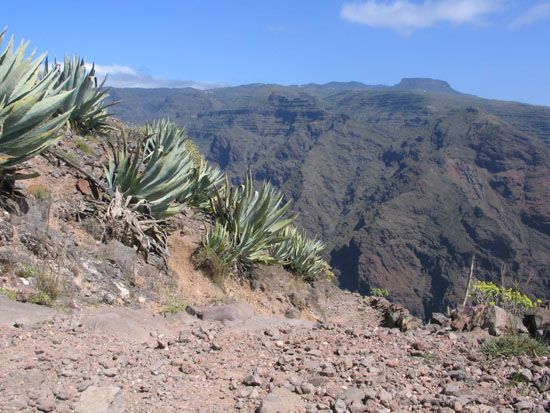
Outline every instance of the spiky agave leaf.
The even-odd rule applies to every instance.
[[[195,169],[192,184],[180,197],[178,200],[182,203],[211,212],[209,208],[210,206],[210,200],[215,193],[216,190],[220,191],[225,180],[225,174],[218,168],[209,166],[206,161],[202,160],[199,165]]]
[[[183,130],[177,127],[175,123],[163,117],[162,119],[156,120],[145,126],[145,134],[156,139],[147,139],[144,144],[144,153],[145,158],[151,156],[155,149],[157,144],[160,145],[159,150],[165,152],[169,152],[175,147],[183,145],[185,146],[185,142],[189,139]]]
[[[114,102],[107,104],[105,100],[108,98],[108,90],[104,87],[107,77],[105,77],[99,86],[95,74],[95,63],[88,72],[84,60],[75,56],[71,57],[65,56],[63,67],[57,85],[66,90],[75,89],[71,97],[65,102],[63,110],[73,106],[74,109],[70,117],[70,122],[75,128],[84,133],[105,133],[110,129],[107,123],[108,114],[107,108],[119,102]],[[49,73],[49,68],[45,64],[45,73]],[[59,66],[55,63],[54,67]]]
[[[217,221],[214,225],[207,227],[202,242],[202,246],[212,251],[227,267],[231,267],[236,263],[238,256],[238,252],[234,246],[234,240],[232,236],[225,226],[218,222]]]
[[[312,280],[316,278],[324,272],[330,273],[330,265],[320,256],[325,247],[321,241],[309,238],[302,232],[292,226],[287,226],[282,233],[283,241],[273,245],[271,249],[271,255],[275,258],[279,259],[290,268],[293,272],[307,280]]]
[[[257,263],[264,263],[269,264],[279,262],[279,260],[269,254],[269,248],[282,240],[280,233],[283,229],[292,223],[294,217],[285,217],[291,203],[283,204],[283,196],[267,183],[263,184],[262,189],[258,192],[253,189],[252,178],[248,175],[244,185],[237,187],[231,187],[226,178],[225,191],[216,190],[216,194],[211,200],[211,209],[214,215],[232,236],[232,243],[240,263],[247,267],[253,266]]]
[[[213,193],[214,188],[220,187],[224,181],[224,174],[217,168],[209,166],[207,162],[203,159],[195,144],[189,139],[184,131],[177,126],[174,122],[167,119],[159,119],[145,126],[144,133],[152,138],[146,139],[143,145],[144,157],[143,155],[144,162],[148,162],[157,147],[162,152],[170,152],[175,148],[183,145],[184,150],[191,160],[193,164],[193,174],[187,176],[191,179],[187,182],[182,182],[182,191],[177,201],[182,204],[207,209],[209,204],[209,200]]]
[[[7,46],[0,54],[0,175],[4,173],[5,169],[19,164],[41,152],[57,142],[60,136],[57,132],[69,117],[72,111],[72,107],[61,109],[70,98],[73,90],[62,91],[59,82],[60,74],[59,70],[54,70],[39,79],[39,68],[46,55],[44,54],[35,59],[34,52],[25,58],[28,42],[23,42],[14,50],[12,37],[9,41]],[[5,30],[0,33],[0,45],[5,35]]]
[[[157,134],[152,136],[145,136],[141,138],[134,153],[129,151],[127,137],[123,133],[121,142],[112,146],[112,151],[108,164],[104,169],[107,183],[113,191],[118,186],[125,196],[131,196],[137,200],[146,200],[151,214],[158,218],[174,215],[182,209],[183,205],[177,202],[181,194],[187,191],[192,182],[192,177],[194,172],[193,164],[182,143],[173,146],[169,151],[165,151],[161,143],[161,136]],[[146,154],[144,148],[153,147],[152,151]]]

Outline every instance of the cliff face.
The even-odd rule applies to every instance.
[[[388,288],[395,300],[403,303],[422,316],[461,300],[465,290],[467,268],[474,253],[478,259],[477,277],[500,282],[503,267],[505,284],[518,282],[521,288],[542,297],[550,296],[550,108],[484,100],[467,95],[368,87],[351,83],[324,86],[285,87],[269,85],[254,85],[205,91],[186,89],[143,90],[121,89],[112,91],[113,99],[124,99],[116,109],[123,120],[139,123],[161,116],[169,116],[182,124],[211,161],[225,169],[234,182],[238,182],[250,168],[256,180],[269,179],[292,200],[302,226],[327,241],[329,257],[343,287],[366,293],[372,285]]]

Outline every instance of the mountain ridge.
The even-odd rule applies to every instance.
[[[171,117],[184,127],[210,160],[222,167],[235,184],[250,169],[257,181],[267,179],[280,188],[288,199],[292,199],[301,224],[311,233],[327,241],[330,258],[342,286],[365,293],[375,286],[389,288],[393,298],[423,316],[461,301],[465,286],[465,273],[473,254],[479,257],[478,278],[500,281],[500,269],[504,264],[509,270],[506,283],[519,282],[530,292],[549,295],[550,242],[547,180],[550,155],[550,108],[483,99],[459,93],[438,93],[390,88],[370,89],[354,84],[292,87],[273,85],[257,85],[201,91],[187,90],[112,90],[113,99],[125,100],[118,108],[120,117],[127,122],[142,123],[159,116]]]

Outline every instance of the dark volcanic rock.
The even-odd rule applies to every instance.
[[[540,297],[550,296],[550,184],[550,108],[487,100],[457,93],[445,82],[429,79],[404,79],[396,88],[374,88],[355,83],[285,87],[273,85],[253,85],[202,92],[190,89],[156,90],[112,90],[113,98],[124,100],[116,109],[123,119],[137,124],[160,116],[170,116],[182,124],[210,161],[221,166],[237,184],[249,169],[256,180],[268,179],[283,191],[287,199],[291,199],[300,225],[327,242],[329,257],[343,288],[368,294],[372,286],[389,289],[393,301],[402,303],[416,315],[425,316],[461,302],[465,291],[467,270],[473,253],[477,258],[477,273],[500,284],[500,269],[506,264],[505,285],[517,281],[524,291]]]

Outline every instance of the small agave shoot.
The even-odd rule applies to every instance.
[[[225,191],[217,191],[215,196],[211,200],[211,211],[217,221],[213,229],[208,230],[203,242],[203,246],[216,252],[230,266],[236,264],[245,269],[250,268],[259,263],[270,264],[281,262],[269,254],[269,248],[285,239],[281,236],[281,231],[293,222],[294,217],[285,217],[291,203],[283,204],[283,196],[267,183],[264,183],[260,192],[254,190],[251,177],[247,176],[245,184],[238,187],[231,187],[226,179]]]
[[[108,98],[108,90],[104,86],[105,82],[107,78],[105,77],[99,86],[95,73],[95,63],[88,72],[83,59],[79,59],[77,56],[71,57],[65,56],[64,63],[60,75],[57,81],[57,86],[61,87],[65,90],[74,90],[70,98],[65,101],[61,110],[64,111],[72,107],[74,108],[70,116],[69,120],[73,128],[83,134],[90,133],[104,134],[110,129],[107,123],[108,115],[107,108],[117,103],[115,102],[108,104],[104,101]],[[46,60],[44,73],[49,73],[50,69]],[[59,66],[56,61],[54,64],[54,70]]]
[[[58,141],[61,136],[59,130],[67,121],[72,112],[73,108],[64,104],[72,97],[73,90],[63,90],[65,84],[60,81],[60,72],[56,70],[51,71],[44,76],[40,78],[40,66],[45,57],[45,53],[36,59],[34,52],[25,58],[28,42],[23,42],[14,50],[12,37],[7,46],[0,54],[0,179],[12,180],[36,175],[21,176],[13,173],[13,167],[18,165],[43,151]],[[5,34],[5,30],[0,33],[0,45]]]

